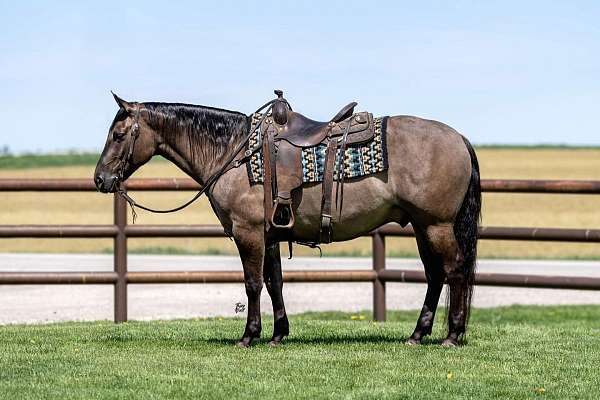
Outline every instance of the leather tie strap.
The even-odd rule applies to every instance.
[[[337,143],[335,139],[329,138],[327,142],[326,156],[325,161],[324,176],[322,186],[321,226],[320,229],[320,243],[330,243],[332,240],[332,228],[331,224],[332,216],[332,194],[336,153]]]

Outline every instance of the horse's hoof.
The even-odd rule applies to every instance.
[[[285,335],[277,335],[273,337],[272,338],[268,343],[270,347],[276,347],[280,345],[285,337]]]
[[[243,339],[237,343],[236,346],[242,348],[250,348],[252,342],[250,339],[250,341]]]
[[[448,338],[444,340],[441,345],[444,347],[452,348],[458,346],[458,342],[457,341],[453,339]]]
[[[421,344],[421,340],[416,339],[412,338],[408,338],[405,343],[410,346],[414,346],[419,345]]]

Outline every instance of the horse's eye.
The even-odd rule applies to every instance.
[[[113,140],[115,141],[119,141],[119,142],[123,140],[126,134],[123,132],[115,132],[117,131],[113,132]]]

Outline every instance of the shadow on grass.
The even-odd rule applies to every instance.
[[[286,337],[278,347],[286,347],[286,345],[331,345],[354,344],[358,345],[367,344],[405,345],[409,337],[404,335],[403,336],[395,337],[373,334],[375,335],[345,336],[337,336],[331,335],[320,337]],[[209,338],[196,341],[212,345],[231,346],[236,345],[240,338],[233,339],[227,338]],[[440,346],[443,340],[442,338],[428,338],[424,338],[420,346]],[[267,345],[270,339],[266,337],[253,341],[253,346],[258,346]]]

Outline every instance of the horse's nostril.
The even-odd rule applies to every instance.
[[[101,175],[97,175],[95,178],[95,182],[97,186],[101,186],[103,184],[104,180],[102,176]]]

